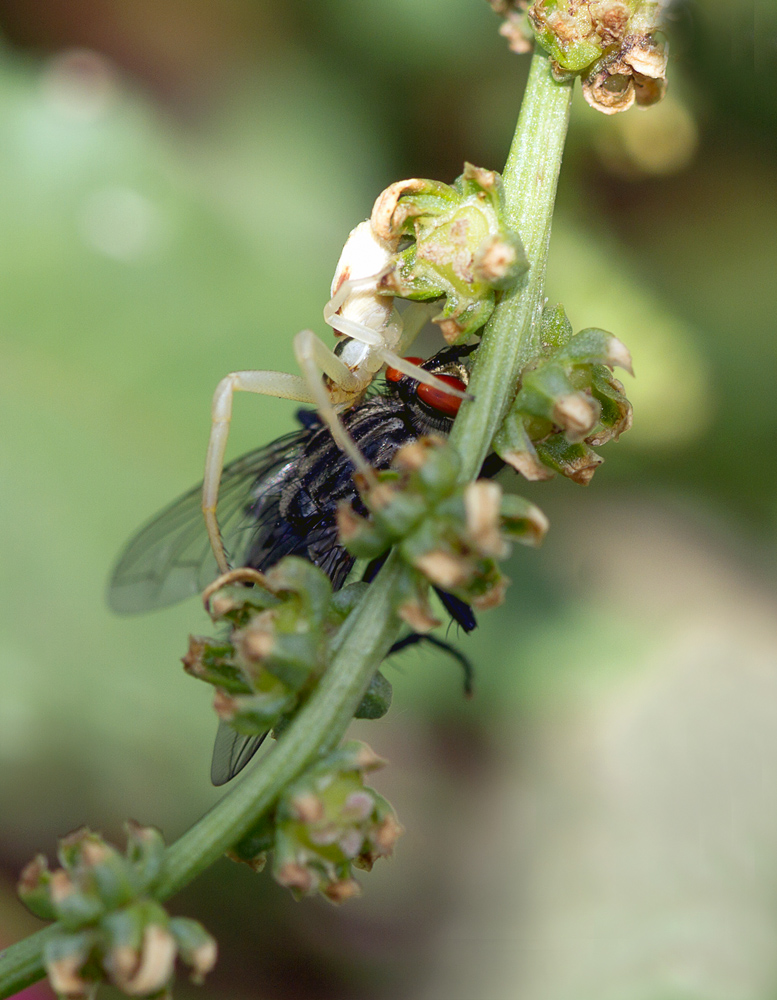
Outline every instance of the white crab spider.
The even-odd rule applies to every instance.
[[[400,355],[408,347],[429,315],[427,306],[419,306],[404,322],[395,308],[392,296],[377,294],[380,281],[390,271],[397,244],[378,237],[368,219],[350,232],[332,280],[331,297],[324,310],[324,320],[343,338],[336,352],[327,347],[311,329],[298,332],[292,345],[302,375],[256,370],[232,372],[220,381],[212,402],[212,422],[203,483],[202,507],[210,543],[221,573],[230,571],[218,524],[216,509],[232,410],[232,396],[238,390],[315,404],[338,446],[348,455],[357,470],[371,480],[375,475],[339,419],[338,410],[353,405],[364,394],[379,371],[387,364],[423,383],[441,388],[448,394],[467,397]]]

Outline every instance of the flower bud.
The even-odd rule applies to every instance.
[[[617,365],[632,373],[630,354],[620,340],[606,331],[588,327],[574,336],[562,308],[558,306],[544,309],[541,329],[543,355],[534,368],[525,374],[518,393],[494,440],[494,448],[501,458],[530,480],[547,479],[557,471],[581,484],[587,483],[602,460],[589,446],[602,444],[615,439],[631,425],[631,407],[623,392],[623,386],[613,377],[610,369]]]
[[[56,920],[56,913],[51,897],[51,876],[45,856],[39,854],[22,869],[17,889],[20,899],[33,914],[44,920]]]
[[[376,199],[371,218],[373,231],[383,240],[396,243],[402,238],[410,238],[412,243],[395,255],[393,269],[382,278],[381,291],[414,300],[444,299],[442,310],[434,319],[448,343],[462,342],[486,323],[494,307],[495,291],[512,287],[528,265],[520,238],[505,224],[501,178],[494,172],[465,163],[463,174],[450,186],[434,181],[414,178],[392,184]]]
[[[346,743],[308,771],[285,793],[278,806],[276,817],[274,872],[276,880],[300,896],[320,891],[333,902],[342,902],[359,893],[359,886],[352,877],[351,866],[365,867],[364,860],[389,854],[401,830],[388,803],[364,785],[363,774],[385,764],[366,744]]]
[[[392,698],[392,686],[380,671],[376,671],[364,696],[355,714],[356,719],[377,719],[383,717],[390,709]]]
[[[164,845],[159,831],[131,822],[127,824],[128,840],[124,856],[85,827],[61,839],[58,854],[64,867],[49,873],[45,859],[39,856],[23,871],[19,895],[41,915],[60,920],[55,933],[47,939],[43,957],[51,985],[60,996],[76,998],[91,996],[98,982],[105,978],[131,996],[155,996],[167,989],[172,977],[177,952],[193,966],[195,978],[200,979],[215,963],[215,943],[197,923],[179,917],[172,925],[163,907],[148,894],[164,868]]]
[[[88,930],[78,933],[55,932],[44,944],[43,960],[52,989],[61,997],[77,1000],[91,995],[94,991],[94,980],[85,976],[82,971],[97,943],[98,937],[95,931]]]
[[[546,465],[582,486],[589,484],[597,467],[604,461],[594,450],[584,443],[571,444],[561,435],[554,435],[537,444],[537,450],[538,454]]]
[[[182,917],[175,917],[170,921],[169,929],[175,941],[180,957],[192,968],[191,979],[196,984],[201,985],[205,976],[214,968],[218,954],[217,942],[197,921]]]

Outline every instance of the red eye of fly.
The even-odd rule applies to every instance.
[[[387,367],[385,374],[386,380],[390,382],[397,382],[406,376],[396,368]],[[419,366],[423,364],[424,359],[417,357],[406,357],[405,360],[412,364]]]
[[[417,393],[419,398],[427,404],[440,412],[449,416],[455,416],[462,402],[461,398],[452,395],[437,387],[419,383]],[[443,382],[452,387],[462,391],[466,391],[466,387],[460,379],[449,375],[435,375],[436,379]]]

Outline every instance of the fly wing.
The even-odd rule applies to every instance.
[[[132,538],[117,563],[108,585],[108,602],[113,611],[122,614],[138,613],[170,605],[202,591],[219,573],[209,542],[202,513],[200,484],[179,498],[146,525]],[[257,526],[256,507],[263,499],[280,490],[284,471],[290,468],[308,431],[303,429],[247,454],[229,464],[223,471],[219,494],[218,515],[226,550],[235,554],[234,564],[241,565],[240,555],[248,537]],[[263,506],[270,515],[274,505],[265,502]]]
[[[220,786],[228,782],[246,766],[254,755],[268,734],[265,733],[259,736],[250,736],[240,735],[225,722],[220,722],[217,732],[213,751],[211,767],[211,781],[214,786]]]

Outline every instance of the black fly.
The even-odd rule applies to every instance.
[[[354,465],[334,441],[329,430],[315,411],[299,410],[297,416],[302,428],[230,463],[224,469],[220,486],[219,517],[225,547],[232,567],[248,566],[264,572],[288,554],[304,557],[328,574],[336,590],[344,584],[355,559],[338,541],[336,513],[339,502],[351,502],[358,513],[367,514],[353,480]],[[201,501],[202,489],[200,484],[174,502],[138,532],[125,549],[111,577],[108,594],[111,609],[127,615],[163,607],[202,591],[219,573],[203,521]],[[342,422],[366,461],[378,471],[388,468],[398,448],[430,433],[448,435],[461,399],[388,368],[385,388],[340,414]],[[216,738],[211,775],[214,784],[223,784],[239,772],[257,749],[261,738],[242,737],[223,724]],[[454,347],[441,350],[421,366],[455,389],[466,389],[468,374],[462,361],[474,348]],[[471,608],[456,597],[437,591],[448,613],[467,632],[476,626]],[[397,650],[414,641],[412,636],[396,645]]]

